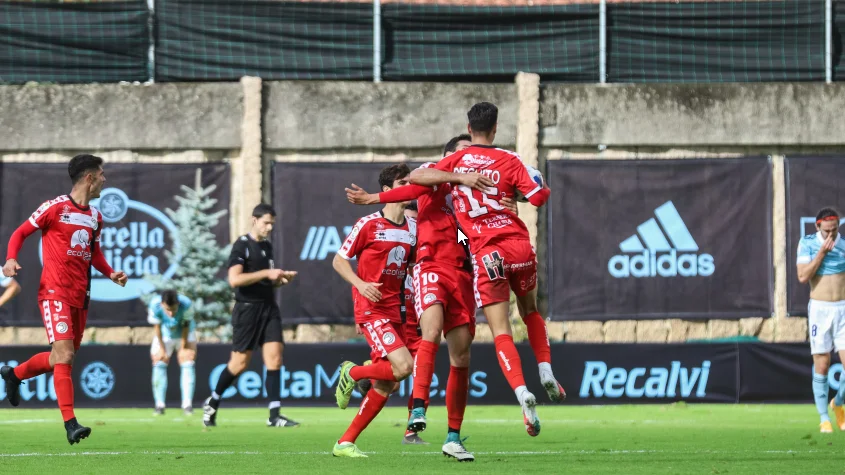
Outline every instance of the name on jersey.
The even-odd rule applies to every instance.
[[[483,169],[479,169],[474,167],[454,167],[454,173],[478,173],[492,180],[496,184],[500,183],[501,175],[498,170]]]

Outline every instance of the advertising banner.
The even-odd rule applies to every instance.
[[[121,288],[92,268],[91,297],[88,316],[88,326],[146,325],[146,311],[138,296],[151,290],[153,286],[141,277],[148,274],[161,275],[166,278],[174,275],[179,265],[167,261],[166,252],[173,250],[173,236],[177,228],[164,209],[176,210],[179,205],[174,196],[183,195],[182,184],[193,188],[197,169],[202,170],[202,186],[217,185],[213,197],[218,200],[215,210],[228,209],[230,193],[230,172],[227,164],[105,164],[106,184],[99,198],[90,203],[102,212],[104,224],[100,236],[101,247],[108,262],[114,269],[125,271],[129,278],[127,285]],[[66,164],[2,163],[0,167],[0,242],[4,250],[12,233],[44,202],[70,192],[71,186]],[[42,266],[41,233],[37,232],[27,239],[19,256],[20,271],[16,278],[22,287],[22,293],[0,309],[0,325],[42,326],[37,296]],[[219,243],[224,246],[229,240],[229,220],[225,216],[214,230]],[[68,243],[69,251],[74,243]]]
[[[845,178],[845,157],[827,156],[785,157],[787,197],[786,211],[787,215],[786,240],[787,246],[787,308],[790,316],[806,316],[810,290],[809,285],[798,282],[796,264],[798,243],[803,236],[816,233],[815,218],[820,208],[831,207],[845,213],[845,192],[840,185]],[[840,234],[842,231],[841,225],[845,222],[844,216],[840,221]]]
[[[548,181],[553,192],[548,208],[549,314],[555,320],[662,319],[667,318],[700,319],[735,319],[752,316],[770,317],[772,288],[771,231],[771,166],[766,158],[687,160],[557,160],[548,162]]]
[[[273,236],[275,257],[281,268],[300,272],[292,284],[280,288],[280,304],[284,324],[307,323],[353,323],[352,287],[333,270],[332,260],[359,218],[380,211],[383,205],[359,206],[348,203],[343,189],[354,183],[371,193],[379,192],[378,178],[380,171],[392,163],[276,163],[273,174],[274,204],[278,214]],[[412,170],[420,164],[408,163]],[[358,265],[353,261],[353,269]]]
[[[555,374],[567,392],[566,405],[590,404],[697,402],[720,403],[751,402],[811,403],[812,360],[806,344],[730,343],[702,344],[552,344],[552,358]],[[77,404],[82,407],[152,407],[151,366],[148,346],[109,346],[89,345],[81,348],[73,368]],[[286,346],[280,396],[284,405],[334,405],[339,364],[345,360],[360,361],[369,358],[369,349],[363,344],[328,343],[324,344],[291,344]],[[469,404],[516,404],[515,396],[498,366],[493,343],[474,344],[469,386]],[[198,350],[195,405],[199,405],[214,387],[229,358],[230,345],[201,343]],[[266,394],[264,387],[265,369],[257,354],[248,368],[223,395],[229,405],[264,405]],[[55,407],[51,373],[24,382],[22,390],[23,407]],[[449,367],[448,352],[445,343],[437,353],[431,395],[432,405],[444,405]],[[533,364],[533,356],[529,344],[518,344],[517,348],[524,364],[527,387],[543,403],[549,403]],[[16,365],[43,348],[37,347],[0,347],[0,364]],[[167,399],[173,408],[179,405],[179,364],[170,362]],[[399,391],[390,399],[390,405],[405,406],[413,385],[413,378],[401,382]],[[843,366],[834,360],[829,377],[834,392]],[[354,392],[352,405],[360,403],[360,395]],[[0,380],[0,398],[5,397],[5,388]]]

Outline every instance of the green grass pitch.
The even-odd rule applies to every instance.
[[[0,473],[43,474],[98,474],[173,473],[230,474],[285,473],[442,474],[459,473],[632,474],[845,473],[845,433],[820,434],[813,405],[694,405],[676,404],[632,406],[540,406],[542,432],[536,439],[526,435],[518,406],[469,406],[462,432],[467,447],[478,457],[475,463],[459,463],[440,454],[446,428],[445,407],[430,408],[428,429],[420,435],[432,445],[410,446],[401,444],[407,410],[388,407],[359,438],[358,446],[371,457],[364,459],[333,458],[329,453],[355,413],[354,409],[283,407],[283,413],[303,424],[297,428],[265,428],[266,409],[221,408],[217,429],[203,430],[199,410],[188,419],[175,407],[162,417],[154,417],[149,409],[77,410],[78,420],[94,428],[91,437],[72,447],[66,441],[58,410],[0,409]]]

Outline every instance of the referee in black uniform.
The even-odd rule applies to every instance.
[[[274,288],[289,283],[298,273],[275,268],[272,247],[267,239],[275,222],[275,211],[270,205],[260,204],[253,209],[251,233],[240,237],[233,245],[228,263],[228,282],[235,290],[235,304],[232,317],[233,337],[233,348],[227,367],[222,371],[215,389],[205,401],[203,408],[203,424],[208,427],[216,426],[216,418],[223,393],[248,366],[254,350],[260,347],[266,369],[265,388],[268,394],[270,415],[266,425],[272,427],[292,427],[300,424],[280,414],[280,397],[283,341],[280,310],[274,299]]]

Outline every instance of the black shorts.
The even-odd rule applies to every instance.
[[[275,302],[243,302],[237,301],[234,306],[232,318],[233,336],[233,351],[242,352],[258,349],[265,343],[272,342],[283,342],[280,310]]]

